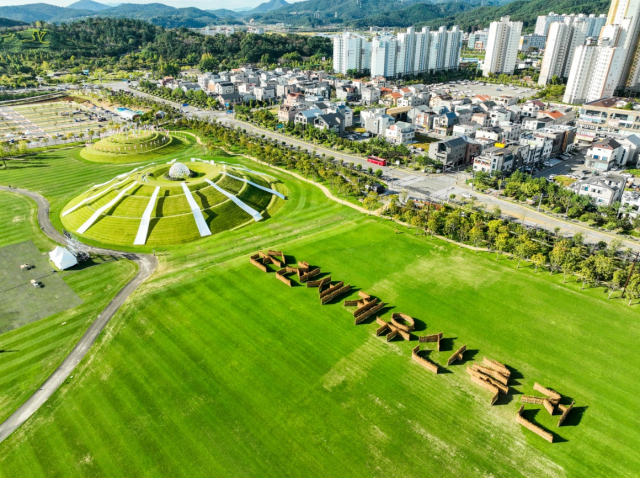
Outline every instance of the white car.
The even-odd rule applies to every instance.
[[[555,174],[550,174],[549,177],[549,179],[553,180],[556,176]]]

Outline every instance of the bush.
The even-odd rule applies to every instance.
[[[611,222],[607,222],[604,227],[608,230],[613,230],[617,228],[617,223],[614,221],[609,221]]]
[[[551,211],[558,214],[562,213],[562,208],[558,206],[559,207],[556,207]]]
[[[586,213],[584,214],[582,214],[579,218],[580,221],[585,222],[589,222],[590,218],[590,215]]]

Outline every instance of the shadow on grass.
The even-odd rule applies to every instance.
[[[567,427],[565,426],[574,427],[579,425],[584,415],[589,407],[585,406],[575,407],[569,412],[569,413],[563,422],[561,427]]]
[[[480,351],[476,349],[467,349],[463,354],[462,359],[455,362],[454,363],[454,364],[463,365],[467,364],[469,362],[473,361]]]
[[[539,427],[543,430],[553,435],[553,443],[563,443],[568,441],[568,440],[559,435],[551,430],[550,430],[536,422],[535,417],[542,411],[539,409],[526,409],[521,413],[522,417]]]
[[[440,341],[440,351],[442,352],[449,351],[453,351],[453,345],[457,337],[442,337]]]

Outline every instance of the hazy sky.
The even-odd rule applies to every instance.
[[[140,4],[151,3],[162,3],[176,7],[186,7],[191,6],[203,9],[216,9],[221,8],[234,9],[246,7],[254,7],[267,0],[129,0],[122,2],[115,0],[95,0],[101,3],[136,3]],[[46,3],[64,7],[73,3],[77,0],[0,0],[0,6],[19,5],[42,3]],[[286,0],[290,3],[301,0]]]

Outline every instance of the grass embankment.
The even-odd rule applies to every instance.
[[[165,157],[173,155],[182,155],[186,154],[188,150],[195,150],[194,143],[185,138],[181,138],[174,136],[170,136],[170,141],[165,144],[150,146],[148,151],[139,152],[138,150],[117,152],[118,148],[130,147],[135,145],[140,149],[144,144],[146,149],[148,143],[138,142],[126,142],[110,141],[109,138],[101,140],[94,144],[91,149],[84,148],[81,153],[81,157],[89,161],[105,163],[131,163],[145,161],[155,159],[161,156]],[[97,150],[96,148],[108,148],[110,152]]]
[[[514,262],[410,233],[395,234],[395,224],[371,218],[327,200],[317,188],[276,172],[271,174],[286,181],[289,192],[277,219],[189,244],[159,249],[160,274],[116,316],[86,362],[37,415],[0,446],[0,468],[8,477],[50,474],[81,476],[129,475],[213,476],[420,476],[426,470],[436,476],[634,476],[640,467],[640,429],[637,425],[636,398],[640,392],[640,374],[628,354],[640,337],[632,315],[637,312],[618,300],[607,301],[602,289],[580,290],[580,284],[525,267],[516,270]],[[387,342],[373,335],[376,324],[353,325],[352,313],[340,304],[320,306],[315,289],[290,288],[249,264],[248,254],[268,246],[286,251],[290,262],[304,260],[390,304],[381,316],[388,320],[391,312],[404,312],[417,318],[417,335],[444,331],[444,351],[430,353],[430,359],[442,365],[459,345],[469,345],[464,363],[446,367],[448,373],[432,375],[409,359],[414,342]],[[532,419],[557,434],[558,443],[549,444],[514,422],[520,393],[533,394],[534,381],[556,389],[577,404],[564,427],[556,428],[557,419],[542,409]],[[470,381],[463,368],[486,355],[513,366],[512,395],[490,408],[488,392]],[[63,197],[65,186],[46,186]]]
[[[85,301],[82,305],[0,335],[0,421],[5,419],[35,391],[53,371],[76,343],[89,325],[117,292],[122,287],[134,276],[137,268],[135,263],[125,260],[101,263],[105,258],[94,258],[96,265],[75,271],[61,272],[62,279]],[[1,247],[31,239],[42,252],[51,251],[55,244],[42,234],[37,224],[35,203],[22,196],[10,193],[0,192],[0,239]]]

